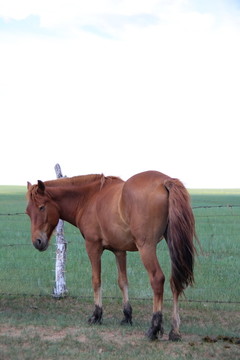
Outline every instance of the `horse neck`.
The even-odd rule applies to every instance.
[[[100,176],[98,180],[91,181],[88,183],[83,183],[71,184],[65,181],[54,180],[51,182],[45,182],[49,194],[52,199],[56,204],[59,210],[60,218],[76,226],[76,219],[82,211],[93,195],[100,191],[102,185],[102,181]]]

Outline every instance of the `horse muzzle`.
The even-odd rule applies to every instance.
[[[39,237],[40,238],[38,238],[34,240],[33,239],[33,244],[36,249],[42,252],[43,251],[45,251],[48,247],[48,241],[47,239],[43,239]]]

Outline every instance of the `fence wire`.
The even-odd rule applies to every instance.
[[[236,282],[240,277],[240,264],[239,260],[240,250],[240,204],[228,204],[226,205],[213,205],[193,206],[196,223],[197,234],[203,247],[203,254],[197,260],[195,273],[201,273],[193,291],[187,292],[187,299],[182,299],[183,302],[226,304],[240,304],[240,289]],[[10,294],[29,295],[33,296],[50,295],[54,284],[54,277],[55,248],[54,239],[51,240],[50,252],[39,253],[33,248],[30,238],[30,222],[25,213],[18,212],[14,213],[0,213],[0,248],[2,253],[0,263],[0,294]],[[67,266],[67,284],[71,296],[81,298],[92,298],[91,279],[91,270],[84,246],[84,242],[76,228],[67,225],[65,229],[65,236],[68,243]],[[137,256],[131,254],[129,257],[133,257],[128,266],[128,271],[132,289],[137,281],[137,294],[133,289],[131,299],[144,301],[150,299],[152,295],[146,272]],[[115,276],[108,284],[108,278],[115,268],[114,258],[104,255],[103,262],[103,278],[106,283],[105,288],[106,294],[103,298],[121,299]],[[169,267],[169,257],[166,245],[161,246],[159,253],[159,258],[164,257],[160,262],[166,273],[170,272]],[[166,291],[166,301],[171,299],[170,287]],[[202,278],[206,275],[205,284]]]

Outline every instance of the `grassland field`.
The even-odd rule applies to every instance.
[[[116,281],[117,275],[114,255],[106,251],[103,256],[102,275],[104,303],[104,324],[99,327],[88,327],[87,320],[93,309],[91,281],[91,268],[79,230],[65,223],[65,235],[68,245],[66,277],[69,295],[58,302],[51,297],[54,282],[55,240],[53,236],[49,250],[41,254],[32,247],[30,236],[30,221],[24,213],[26,205],[25,195],[26,187],[0,186],[0,359],[106,359],[170,359],[240,359],[240,345],[236,343],[240,333],[240,190],[190,190],[196,222],[196,229],[202,247],[196,260],[195,271],[195,286],[186,290],[185,295],[180,304],[183,340],[180,344],[173,344],[167,341],[166,335],[170,328],[171,305],[171,294],[169,282],[165,282],[165,311],[164,315],[166,332],[162,340],[151,344],[144,338],[144,332],[147,328],[151,317],[152,293],[146,272],[137,253],[128,253],[129,293],[134,313],[134,325],[130,328],[120,328],[119,323],[121,319],[121,294]],[[167,280],[170,276],[170,262],[167,245],[163,240],[158,247],[158,257]]]

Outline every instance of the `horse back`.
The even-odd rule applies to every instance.
[[[151,242],[151,244],[155,244],[160,241],[167,227],[168,209],[168,192],[163,183],[168,178],[166,175],[156,172],[150,171],[135,175],[125,182],[121,181],[107,184],[92,199],[85,210],[81,220],[81,230],[85,238],[91,241],[97,241],[101,240],[104,248],[108,249],[117,250],[136,251],[141,245],[147,241]]]

